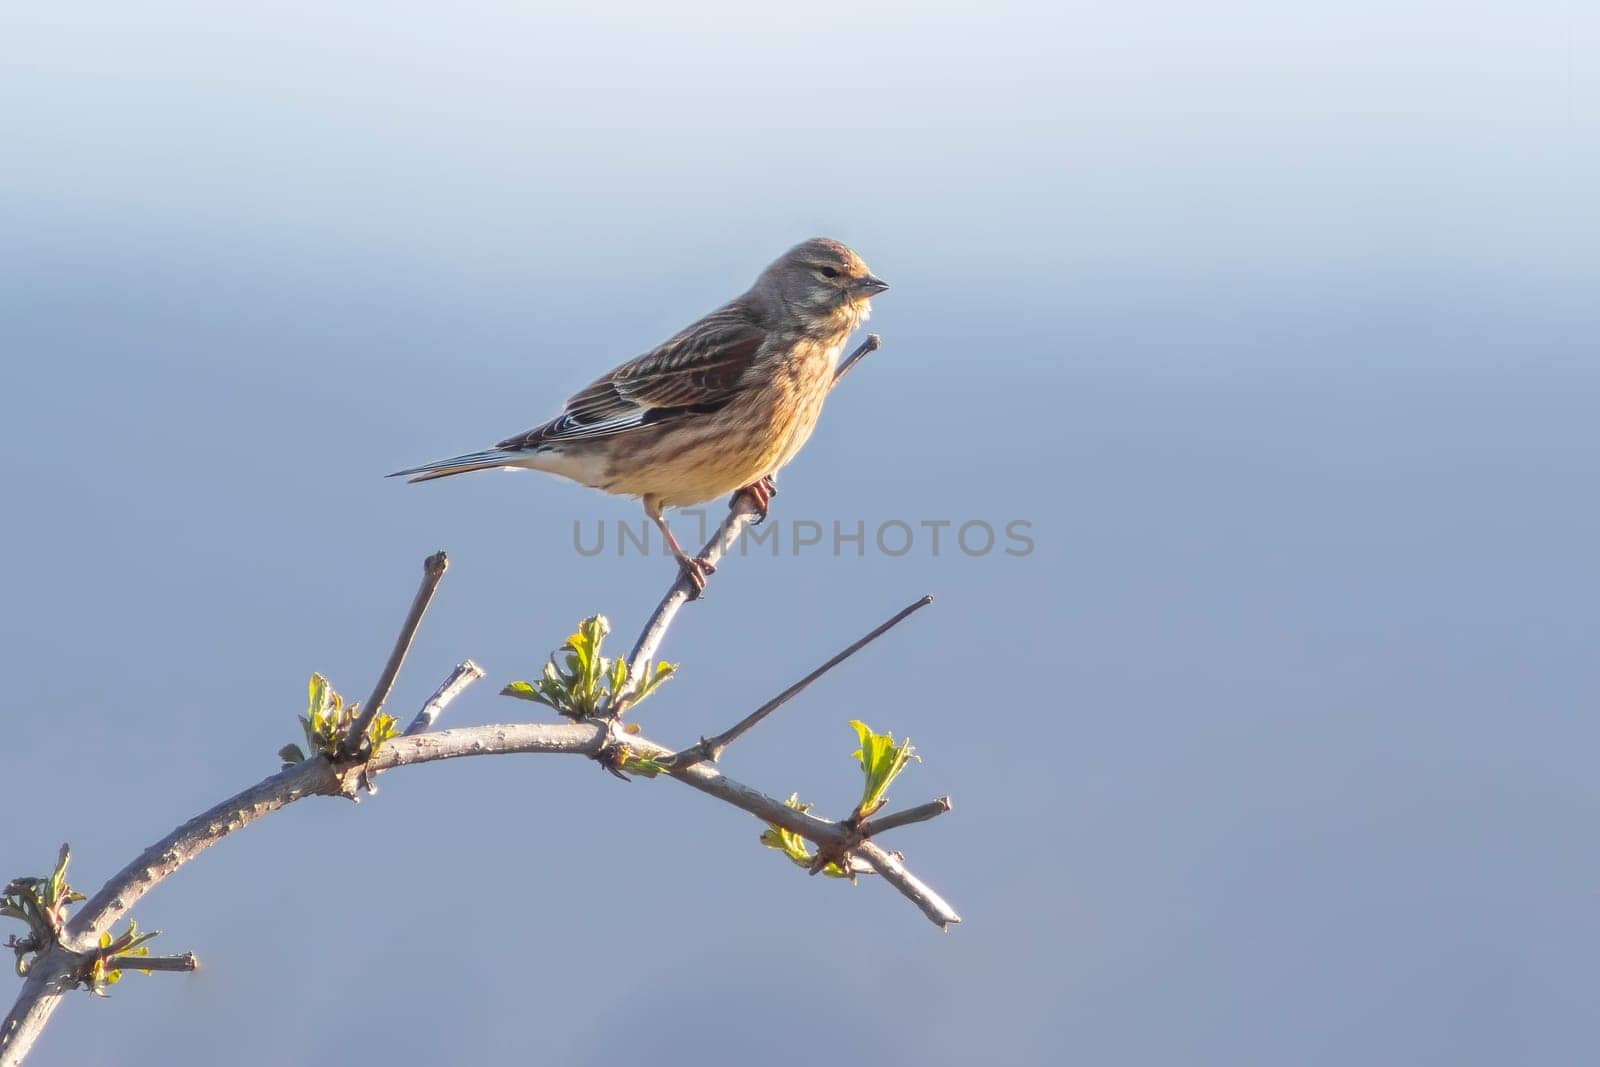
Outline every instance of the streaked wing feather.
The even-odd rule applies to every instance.
[[[713,412],[730,400],[768,334],[737,301],[709,315],[654,350],[624,364],[569,399],[560,416],[546,424],[500,443],[500,448],[530,448],[540,444],[608,436],[692,414]]]

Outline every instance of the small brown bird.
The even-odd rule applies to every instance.
[[[639,497],[699,594],[713,568],[706,560],[689,556],[679,545],[662,513],[667,509],[702,503],[739,490],[751,494],[763,517],[775,489],[773,476],[799,452],[813,431],[848,336],[870,315],[869,299],[888,288],[850,248],[835,240],[815,237],[792,248],[763,271],[749,291],[701,319],[651,351],[623,364],[571,398],[556,419],[500,442],[497,447],[395,472],[420,482],[475,470],[525,468],[557,474],[606,492]]]

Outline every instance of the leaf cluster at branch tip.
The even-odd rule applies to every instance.
[[[320,673],[313,673],[309,683],[308,710],[299,718],[307,744],[313,753],[323,755],[334,761],[343,761],[357,758],[370,759],[386,741],[398,734],[398,722],[391,714],[380,713],[372,719],[357,750],[351,752],[348,736],[351,727],[359,715],[359,702],[345,703],[344,699]],[[291,743],[278,750],[285,769],[304,761],[307,757],[299,745]]]
[[[628,665],[624,657],[609,658],[601,655],[602,643],[611,630],[604,615],[594,615],[582,621],[578,628],[550,658],[537,682],[513,681],[500,694],[545,705],[574,720],[610,716],[628,688]],[[647,666],[628,699],[629,706],[638,704],[675,673],[677,665],[663,662]],[[652,772],[641,767],[629,767],[651,776]]]

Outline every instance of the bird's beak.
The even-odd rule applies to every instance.
[[[853,294],[859,298],[868,298],[876,295],[890,288],[888,284],[875,276],[869,274],[853,282],[852,288]]]

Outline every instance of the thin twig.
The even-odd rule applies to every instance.
[[[933,596],[928,594],[909,605],[757,709],[734,726],[710,739],[705,739],[674,757],[674,761],[692,762],[705,759],[716,763],[724,749],[818,679],[917,611],[933,602]]]
[[[346,739],[350,751],[356,751],[370,724],[386,702],[427,609],[448,566],[446,554],[441,550],[425,558],[423,566],[423,577],[391,654],[366,704],[351,726]]]
[[[651,615],[629,655],[628,680],[622,696],[613,705],[613,715],[619,717],[626,712],[637,686],[647,677],[650,662],[656,655],[668,629],[681,607],[691,599],[696,591],[689,577],[680,574]],[[728,515],[698,556],[714,566],[738,540],[746,525],[759,516],[755,503],[742,493],[735,497]]]
[[[878,872],[903,895],[917,904],[928,918],[947,932],[950,925],[960,923],[962,918],[939,894],[908,871],[897,853],[889,853],[871,841],[860,843],[857,849]]]
[[[422,707],[405,731],[408,736],[430,730],[438,717],[454,699],[485,674],[482,668],[469,659],[457,666]]]
[[[881,338],[875,334],[869,334],[865,340],[848,356],[842,361],[836,370],[830,389],[836,388],[844,376],[850,372],[859,361],[869,354],[877,350],[882,344]]]
[[[125,969],[158,972],[188,972],[197,970],[199,965],[197,957],[192,952],[176,955],[122,956],[109,957],[105,962],[107,970]]]
[[[952,810],[953,804],[950,797],[944,796],[923,804],[878,818],[865,821],[857,829],[861,838],[866,839],[890,830],[915,823],[929,820]]]

